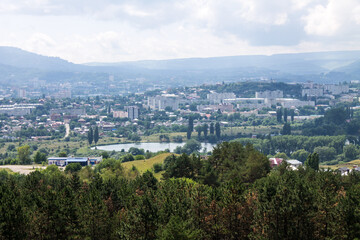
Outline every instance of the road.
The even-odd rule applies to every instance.
[[[68,137],[70,134],[70,127],[68,123],[66,123],[65,126],[66,130],[66,134],[65,134],[64,138]]]

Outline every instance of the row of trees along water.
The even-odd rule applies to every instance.
[[[121,161],[109,158],[104,160],[94,168],[77,166],[71,164],[62,172],[55,166],[50,166],[41,171],[36,171],[28,175],[11,174],[4,170],[0,172],[0,239],[171,239],[354,239],[360,237],[360,176],[356,174],[342,176],[335,172],[318,170],[318,162],[316,154],[308,159],[306,167],[293,171],[285,164],[271,171],[267,157],[249,145],[244,146],[238,142],[229,143],[225,142],[216,147],[209,158],[203,159],[196,155],[187,155],[169,156],[164,163],[165,171],[160,182],[148,171],[140,175],[135,168],[126,170],[121,166]]]

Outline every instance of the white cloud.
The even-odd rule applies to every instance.
[[[188,57],[201,57],[246,54],[270,54],[278,52],[287,52],[329,50],[354,49],[360,47],[360,7],[359,0],[254,0],[181,0],[91,0],[83,1],[65,0],[0,0],[0,30],[3,34],[0,40],[0,45],[11,45],[46,55],[58,56],[76,62],[133,60],[144,59],[158,59]]]
[[[352,33],[359,34],[358,25],[360,24],[358,14],[359,14],[360,2],[357,0],[329,0],[326,5],[318,5],[308,10],[308,14],[302,18],[305,22],[305,32],[311,35],[324,36],[334,36],[342,34],[347,32],[346,36],[352,35]]]

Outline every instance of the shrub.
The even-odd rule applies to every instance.
[[[145,159],[144,155],[136,155],[135,158],[135,160],[144,160]]]
[[[154,172],[157,173],[161,171],[162,171],[163,167],[162,169],[162,164],[160,163],[155,163],[153,166]]]

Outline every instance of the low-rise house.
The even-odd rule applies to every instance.
[[[293,160],[286,160],[286,161],[289,165],[291,169],[295,170],[298,169],[301,165],[302,167],[302,162],[299,161],[295,159],[291,159]]]
[[[342,174],[341,175],[345,176],[349,174],[350,170],[350,169],[346,167],[343,167],[336,170],[338,171]]]
[[[50,165],[54,165],[63,167],[66,166],[71,163],[80,163],[81,167],[82,166],[94,165],[99,163],[102,161],[102,157],[51,157],[49,158],[48,159],[48,164]]]
[[[283,162],[283,158],[269,158],[270,166],[272,168],[278,166]]]

